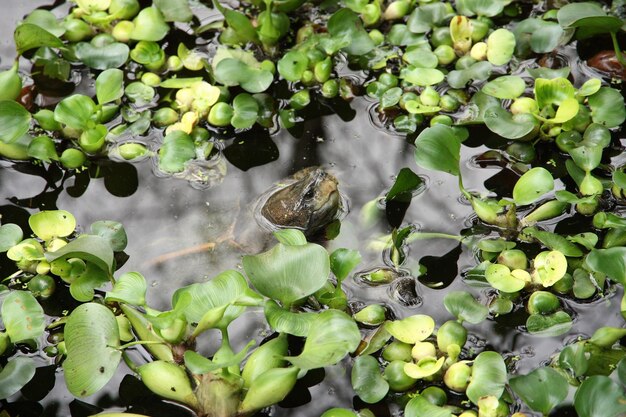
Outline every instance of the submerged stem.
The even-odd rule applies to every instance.
[[[616,32],[612,32],[610,33],[615,53],[616,58],[618,61],[622,66],[622,67],[626,68],[626,59],[623,54],[618,42]]]

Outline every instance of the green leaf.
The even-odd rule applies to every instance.
[[[189,160],[194,159],[196,155],[195,148],[193,141],[189,135],[181,131],[174,131],[165,136],[163,143],[159,151],[159,169],[168,173],[173,173],[182,172],[185,168],[186,164]]]
[[[96,221],[90,226],[91,234],[96,235],[108,240],[110,247],[116,252],[122,251],[126,248],[127,242],[127,236],[123,226],[121,223],[114,221]]]
[[[241,93],[235,97],[232,104],[233,108],[233,115],[230,122],[233,127],[240,129],[246,129],[253,126],[257,119],[259,110],[259,106],[256,100],[249,94]]]
[[[264,91],[270,86],[274,79],[273,74],[269,71],[251,67],[242,61],[232,58],[225,58],[220,61],[215,68],[214,75],[217,81],[227,86],[233,86],[240,85],[242,88],[250,93],[259,93]]]
[[[65,237],[73,233],[76,227],[76,220],[72,214],[64,210],[53,210],[49,211],[44,211],[31,215],[29,219],[29,225],[37,237],[41,238],[42,240],[47,241],[55,237]]]
[[[53,160],[58,160],[59,158],[58,153],[57,155],[55,144],[51,137],[45,135],[41,135],[34,138],[33,139],[28,146],[28,155],[39,160],[49,163]]]
[[[330,256],[330,266],[331,270],[337,279],[340,284],[348,275],[362,260],[361,254],[356,250],[347,249],[343,248],[339,248],[332,252]]]
[[[148,7],[143,9],[142,9],[133,21],[134,27],[130,35],[130,39],[141,41],[141,40],[158,42],[162,40],[167,34],[169,31],[169,27],[159,9],[155,7]]]
[[[543,245],[552,250],[558,251],[569,257],[580,257],[584,255],[581,249],[573,243],[569,241],[564,237],[558,234],[537,229],[535,228],[529,227],[523,229],[523,233],[527,235],[535,238],[540,241]]]
[[[11,100],[0,100],[0,141],[8,144],[16,141],[28,132],[30,126],[31,114],[21,105],[15,101]]]
[[[589,107],[591,108],[591,114],[593,122],[601,124],[608,128],[619,127],[626,119],[626,108],[624,105],[624,100],[620,92],[614,89],[607,87],[602,87],[599,91],[588,98]]]
[[[24,19],[23,23],[27,23],[36,25],[45,30],[54,36],[59,37],[63,35],[66,31],[62,24],[60,24],[56,16],[51,12],[47,10],[41,9],[35,9]]]
[[[72,281],[70,285],[70,293],[75,300],[82,302],[87,302],[93,300],[95,293],[95,289],[99,288],[110,282],[109,276],[108,272],[102,269],[90,262],[86,262],[85,271]]]
[[[492,71],[492,63],[485,61],[479,61],[467,68],[462,70],[454,70],[449,72],[446,77],[449,84],[452,88],[465,88],[466,84],[471,81],[483,81],[488,79]]]
[[[309,65],[309,60],[305,53],[297,51],[288,51],[277,63],[277,69],[281,76],[288,81],[296,82],[300,80],[305,70],[307,70]]]
[[[292,312],[281,307],[274,300],[267,300],[265,304],[264,311],[266,319],[271,328],[280,333],[285,333],[300,337],[305,337],[308,333],[313,322],[316,318],[318,314],[307,312]]]
[[[449,12],[444,3],[435,2],[435,3],[422,4],[414,9],[407,21],[407,29],[412,32],[420,34],[428,32],[433,28],[440,25],[449,14]]]
[[[5,252],[22,241],[23,237],[23,233],[20,227],[15,224],[9,223],[0,226],[0,252]]]
[[[12,344],[27,343],[32,346],[36,346],[39,339],[43,334],[46,324],[43,310],[35,298],[29,291],[13,290],[3,300],[0,312],[3,324],[10,339]]]
[[[130,50],[126,44],[120,42],[116,42],[105,45],[101,45],[95,46],[87,42],[79,42],[74,47],[74,51],[78,59],[87,66],[93,69],[103,70],[117,68],[125,64],[128,59]]]
[[[507,76],[501,76],[485,84],[482,89],[484,93],[497,98],[504,99],[514,99],[522,95],[526,87],[524,80],[520,76],[509,75]]]
[[[514,392],[533,410],[541,413],[546,416],[567,397],[569,385],[566,379],[558,372],[552,368],[546,367],[542,367],[534,370],[526,375],[510,378],[509,383]]]
[[[473,324],[478,324],[485,320],[489,312],[488,308],[480,303],[467,291],[453,291],[446,294],[444,298],[444,305],[447,311],[454,315],[459,320],[466,321]]]
[[[605,376],[597,375],[590,377],[584,381],[577,390],[574,399],[574,406],[579,417],[596,417],[600,416],[613,417],[617,417],[626,414],[626,396],[622,387],[617,383]]]
[[[96,80],[96,93],[99,105],[111,102],[121,98],[124,93],[124,88],[123,83],[124,75],[123,71],[116,69],[107,69],[98,76]]]
[[[515,38],[514,34],[506,29],[500,28],[491,33],[487,41],[487,60],[492,64],[497,66],[506,64],[510,61],[515,49]]]
[[[554,186],[554,180],[551,174],[545,168],[535,167],[523,174],[516,183],[513,190],[513,199],[517,205],[526,205],[535,202],[545,194],[553,190]]]
[[[252,23],[245,14],[234,10],[222,8],[220,11],[222,12],[229,27],[233,29],[242,42],[258,42],[257,31]]]
[[[608,249],[595,249],[590,252],[585,259],[586,264],[595,272],[600,272],[615,280],[624,286],[626,286],[626,247],[615,247]]]
[[[266,296],[279,301],[285,306],[289,306],[319,290],[327,281],[330,271],[330,263],[328,254],[324,248],[318,245],[309,243],[305,245],[293,246],[287,246],[280,243],[268,251],[257,255],[247,255],[243,257],[243,268],[257,291]]]
[[[187,294],[191,296],[191,302],[184,310],[186,320],[190,323],[199,323],[203,318],[206,312],[212,309],[228,306],[219,322],[213,327],[226,328],[228,324],[241,315],[245,311],[245,306],[240,306],[234,305],[237,300],[247,295],[250,291],[247,283],[244,277],[239,273],[233,270],[229,270],[221,273],[209,281],[201,283],[197,283],[178,289],[174,294],[172,298],[172,305],[176,308],[177,304]]]
[[[576,3],[568,4],[560,8],[557,14],[557,18],[560,25],[565,28],[579,28],[578,33],[579,37],[588,37],[595,34],[616,32],[623,26],[623,21],[617,17],[607,15],[600,4],[589,2]]]
[[[459,160],[460,162],[460,141],[454,133],[452,128],[441,124],[438,124],[432,127],[424,129],[418,136],[415,142],[415,158],[418,165],[424,168],[446,172],[455,176],[460,176]]]
[[[539,78],[535,80],[534,94],[535,92],[535,98],[540,109],[542,109],[552,104],[560,106],[563,101],[567,99],[575,99],[576,91],[570,81],[565,78],[544,79]]]
[[[420,177],[408,168],[402,168],[398,174],[390,190],[385,194],[385,201],[393,201],[410,202],[414,192],[423,187],[424,183]]]
[[[526,326],[529,333],[538,336],[551,337],[561,335],[568,332],[572,326],[572,319],[565,311],[558,311],[549,315],[533,314],[529,316],[526,322]]]
[[[585,351],[585,347],[583,343],[577,343],[565,347],[560,353],[558,358],[559,366],[560,368],[577,377],[584,375],[588,367],[588,362]]]
[[[130,101],[134,103],[138,106],[142,106],[147,104],[152,101],[156,94],[155,89],[139,81],[135,81],[127,85],[124,92],[126,96]]]
[[[110,6],[112,0],[76,0],[77,5],[84,11],[88,14],[92,14],[94,12],[99,11],[103,11],[107,10]]]
[[[346,8],[342,8],[333,14],[328,21],[327,26],[328,33],[334,38],[347,43],[343,50],[351,55],[363,55],[371,51],[375,46],[373,40],[369,37],[368,33],[362,26],[361,20],[357,14]]]
[[[366,355],[357,357],[352,368],[351,379],[352,387],[361,400],[369,404],[377,403],[385,397],[389,390],[389,385],[381,374],[378,361],[372,356]]]
[[[46,252],[46,259],[51,262],[57,259],[79,258],[92,263],[102,270],[110,274],[113,272],[115,262],[112,248],[107,240],[99,236],[89,235],[81,235],[76,239],[59,249],[53,252]]]
[[[186,350],[184,354],[184,361],[185,365],[192,374],[200,375],[215,371],[232,366],[239,366],[246,356],[250,347],[256,343],[254,341],[250,341],[240,352],[231,356],[226,360],[218,362],[212,361],[196,352],[192,350]]]
[[[599,91],[602,86],[602,80],[597,78],[593,78],[586,81],[579,89],[577,93],[578,96],[586,97],[594,94]]]
[[[483,116],[484,122],[491,131],[507,139],[518,139],[523,140],[527,138],[532,138],[538,130],[539,125],[536,119],[530,114],[524,113],[513,115],[498,105],[494,105],[486,109]]]
[[[276,239],[281,243],[285,245],[291,246],[306,245],[307,243],[306,237],[302,231],[295,229],[281,229],[273,232]]]
[[[399,77],[415,85],[422,86],[428,86],[438,84],[443,81],[445,77],[444,73],[437,69],[416,67],[410,64],[409,66],[401,69]]]
[[[119,277],[116,281],[111,291],[107,292],[105,299],[113,301],[122,302],[137,306],[145,306],[145,297],[147,286],[145,279],[139,272],[128,272]]]
[[[64,330],[64,337],[67,353],[67,357],[63,364],[64,375],[67,387],[73,395],[81,397],[92,395],[106,385],[115,373],[121,359],[121,355],[118,325],[114,315],[108,308],[100,304],[88,303],[75,308],[66,323]]]
[[[516,55],[523,57],[530,55],[531,51],[537,53],[547,53],[551,52],[558,47],[560,43],[564,41],[564,30],[556,22],[548,21],[537,18],[527,18],[516,25],[513,31],[516,38]]]
[[[192,86],[198,82],[202,81],[204,79],[201,77],[193,77],[189,78],[169,78],[161,82],[158,86],[162,88],[175,89],[187,88]]]
[[[385,91],[380,98],[380,105],[382,109],[384,109],[395,106],[399,101],[404,91],[399,87],[394,87]]]
[[[507,375],[506,366],[501,355],[492,351],[484,351],[479,354],[473,362],[471,380],[467,388],[466,393],[467,396],[475,405],[482,396],[493,396],[497,398],[501,397],[507,381]]]
[[[531,279],[530,275],[525,271],[516,269],[514,274],[507,266],[499,264],[490,264],[485,271],[485,278],[489,284],[499,291],[506,293],[514,293],[519,291],[524,288]]]
[[[188,0],[154,0],[154,4],[160,11],[163,14],[165,21],[172,22],[187,22],[192,21],[193,15],[188,3]]]
[[[33,358],[24,356],[16,356],[18,357],[11,358],[6,365],[0,372],[0,400],[7,399],[18,392],[20,390],[32,379],[36,371],[36,363]]]
[[[46,30],[35,24],[29,23],[22,23],[15,29],[14,36],[14,40],[16,47],[17,53],[21,55],[26,51],[44,46],[55,48],[64,48],[63,42],[56,36]]]
[[[300,369],[306,370],[319,368],[336,364],[348,354],[356,350],[361,340],[361,336],[357,326],[353,319],[346,314],[340,311],[331,309],[321,312],[312,324],[306,339],[304,347],[300,355],[293,357],[287,357],[285,358]]]
[[[422,341],[431,336],[434,330],[435,324],[434,320],[429,315],[417,314],[405,318],[401,320],[391,321],[385,323],[385,328],[393,337],[402,342],[412,344]]]
[[[64,124],[69,127],[75,129],[83,130],[87,128],[92,116],[96,110],[96,105],[90,97],[79,94],[75,94],[60,101],[55,108],[54,113],[54,119],[58,122]]]
[[[452,417],[452,411],[447,408],[440,407],[432,403],[424,397],[418,394],[413,397],[406,405],[404,412],[404,417]]]

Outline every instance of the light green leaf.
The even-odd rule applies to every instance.
[[[366,355],[357,357],[352,368],[351,379],[352,386],[360,399],[369,404],[377,403],[385,397],[389,390],[389,385],[381,374],[378,361],[372,356]]]
[[[122,302],[137,306],[145,306],[145,297],[147,286],[145,279],[139,272],[128,272],[119,277],[116,281],[111,291],[107,292],[105,299],[113,301]]]
[[[313,321],[317,318],[317,314],[309,312],[292,312],[281,307],[273,300],[266,301],[264,311],[266,319],[271,328],[280,333],[285,333],[300,337],[304,337],[308,334]]]
[[[27,343],[32,346],[38,345],[38,339],[42,336],[46,324],[43,310],[35,298],[29,291],[13,290],[3,300],[0,312],[0,316],[12,344]]]
[[[106,239],[99,236],[89,235],[81,235],[76,239],[59,249],[53,252],[46,252],[46,259],[51,262],[57,259],[79,258],[92,263],[99,268],[109,274],[113,272],[115,262],[112,248]]]
[[[0,141],[4,143],[9,144],[17,141],[28,132],[30,126],[31,114],[20,104],[13,100],[0,100]]]
[[[487,307],[481,304],[467,291],[453,291],[446,294],[444,298],[445,309],[460,320],[475,324],[481,323],[487,316],[489,311]]]
[[[34,214],[29,217],[29,225],[37,237],[45,241],[47,241],[55,237],[65,237],[73,233],[76,227],[76,220],[72,214],[64,210],[51,210],[49,211],[44,211]]]
[[[552,368],[548,367],[542,367],[534,370],[528,374],[509,379],[509,383],[514,392],[533,410],[541,413],[546,416],[567,397],[569,385],[566,379],[558,372]]]
[[[26,51],[44,46],[55,48],[64,48],[63,42],[56,36],[46,30],[35,24],[29,23],[22,23],[15,29],[14,36],[14,40],[18,54],[22,54]]]
[[[513,190],[513,199],[517,205],[526,205],[535,202],[545,194],[553,190],[554,186],[554,180],[551,174],[545,168],[535,167],[523,174],[516,183]]]
[[[20,227],[15,224],[9,223],[0,226],[0,253],[8,251],[12,247],[16,245],[22,241],[23,237],[23,233]]]
[[[526,87],[524,80],[518,76],[511,75],[507,76],[501,76],[485,84],[482,89],[484,93],[497,98],[504,99],[514,99],[522,95]]]
[[[34,358],[23,356],[16,356],[18,357],[11,358],[6,365],[0,372],[0,400],[7,399],[18,392],[25,385],[32,379],[36,371],[36,364]]]
[[[477,356],[473,363],[471,380],[467,388],[466,393],[467,396],[475,405],[481,397],[492,395],[497,398],[501,397],[507,382],[507,375],[506,366],[501,355],[492,351],[484,351]]]
[[[99,104],[105,104],[116,100],[122,97],[124,93],[123,83],[124,73],[118,69],[107,69],[98,76],[96,80],[96,93]]]

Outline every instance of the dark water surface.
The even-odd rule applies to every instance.
[[[341,116],[331,115],[307,120],[301,132],[280,131],[270,136],[258,131],[245,138],[266,150],[258,153],[256,147],[241,145],[239,137],[225,142],[225,157],[220,162],[220,169],[227,171],[220,183],[203,190],[195,189],[184,179],[157,177],[151,160],[134,164],[101,162],[100,171],[104,178],[88,179],[87,173],[61,181],[61,172],[50,172],[55,179],[46,181],[30,164],[0,161],[0,211],[4,222],[25,223],[28,213],[57,208],[70,211],[83,227],[103,218],[124,223],[130,241],[125,252],[131,257],[117,274],[137,270],[149,281],[148,304],[158,309],[169,309],[171,296],[178,287],[208,279],[227,269],[241,267],[241,256],[249,250],[257,251],[273,243],[270,237],[258,231],[250,210],[258,196],[275,182],[306,166],[320,165],[329,169],[339,179],[340,189],[350,200],[350,212],[342,223],[340,236],[327,244],[329,250],[341,247],[360,249],[363,259],[360,270],[384,266],[385,259],[380,250],[369,249],[368,244],[375,236],[391,232],[384,218],[368,229],[360,224],[360,211],[364,204],[384,194],[401,168],[408,167],[426,179],[427,189],[412,201],[404,220],[424,231],[458,234],[472,224],[472,208],[461,200],[456,178],[445,174],[422,170],[414,163],[413,148],[404,138],[376,126],[372,103],[358,97]],[[623,326],[619,310],[619,293],[596,302],[583,305],[565,300],[566,307],[576,312],[574,327],[566,337],[535,337],[518,330],[526,319],[488,320],[479,325],[466,324],[470,333],[470,344],[478,350],[488,345],[508,357],[519,357],[511,368],[524,372],[545,362],[566,343],[581,335],[590,335],[598,326]],[[423,282],[446,281],[447,289],[469,290],[485,304],[491,290],[486,287],[470,287],[461,278],[461,273],[476,265],[473,254],[453,241],[440,239],[413,242],[405,267],[417,277],[420,263],[429,267]],[[431,315],[439,325],[452,317],[443,307],[442,299],[447,291],[429,288],[418,281],[415,285],[416,299],[394,296],[394,286],[366,287],[349,278],[344,284],[350,300],[361,303],[384,302],[398,318],[418,313]],[[336,366],[326,370],[323,382],[308,389],[314,401],[306,402],[306,388],[300,389],[272,412],[273,416],[317,416],[330,407],[352,407],[354,394],[349,383],[349,368]],[[37,6],[50,5],[50,0],[4,1],[0,30],[0,68],[10,67],[14,53],[12,31],[18,21]],[[464,182],[468,189],[485,189],[485,184],[504,185],[501,167],[479,168],[472,157],[489,149],[477,145],[464,148],[462,166]],[[259,310],[241,316],[232,327],[231,341],[237,351],[251,339],[261,340],[270,333]],[[74,399],[65,389],[59,373],[56,386],[40,403],[44,408],[20,415],[66,416],[70,414],[70,402]],[[82,400],[112,410],[122,410],[126,400],[117,398],[117,389],[128,370],[122,363],[119,374],[110,382],[111,389]],[[218,241],[230,227],[236,244],[225,240],[207,252],[205,244]],[[200,350],[208,354],[217,345],[206,339]],[[254,157],[261,155],[275,161],[258,166]],[[308,381],[313,384],[324,375],[317,371]],[[174,415],[163,403],[159,403],[163,414]],[[471,137],[470,143],[480,143],[482,138]],[[18,402],[27,398],[14,398]]]

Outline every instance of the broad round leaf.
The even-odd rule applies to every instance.
[[[626,118],[626,108],[624,105],[624,100],[619,91],[608,87],[602,87],[599,91],[588,98],[589,106],[591,109],[592,120],[596,123],[602,124],[608,128],[616,127],[622,124]]]
[[[487,58],[490,63],[497,66],[507,64],[510,60],[515,49],[515,38],[514,34],[506,29],[501,28],[492,32],[487,41]]]
[[[121,302],[137,306],[141,306],[145,305],[145,297],[147,286],[145,279],[139,272],[128,272],[119,277],[114,284],[113,289],[106,294],[106,300]]]
[[[291,246],[306,245],[307,241],[304,234],[301,230],[293,229],[280,229],[273,232],[273,234],[277,240],[281,243],[285,245]]]
[[[10,143],[14,142],[27,133],[30,126],[31,114],[21,105],[15,101],[11,100],[2,100],[0,103],[0,141],[6,143]]]
[[[567,397],[569,385],[566,379],[558,372],[552,368],[546,367],[542,367],[534,370],[526,375],[510,378],[509,383],[514,392],[534,411],[540,412],[544,415],[548,415],[552,409],[558,405]]]
[[[444,298],[444,305],[447,310],[459,320],[466,321],[473,324],[477,324],[485,320],[488,314],[488,308],[477,301],[469,292],[463,291],[451,291]]]
[[[552,191],[554,187],[554,180],[551,174],[545,168],[535,167],[523,174],[516,183],[513,190],[513,199],[517,205],[525,205],[533,203],[546,193]]]
[[[240,129],[245,129],[253,126],[257,119],[259,110],[259,106],[256,100],[249,94],[243,93],[237,95],[233,101],[233,115],[230,122],[233,127]]]
[[[361,261],[361,256],[359,251],[341,248],[335,250],[330,256],[330,268],[339,282],[343,281],[348,275]]]
[[[415,85],[422,86],[428,86],[440,83],[444,80],[445,76],[440,70],[432,68],[425,68],[410,66],[402,69],[399,77]]]
[[[381,374],[378,361],[372,356],[366,355],[357,357],[353,365],[351,376],[351,380],[353,388],[361,400],[368,404],[372,404],[376,403],[384,398],[389,390],[389,385]]]
[[[13,344],[23,343],[27,343],[33,346],[37,345],[37,340],[43,333],[46,324],[43,310],[33,295],[28,291],[14,290],[4,298],[0,312],[0,315],[10,339]]]
[[[385,323],[385,328],[393,337],[402,342],[412,344],[426,339],[433,333],[435,325],[434,319],[427,315],[419,314],[407,317],[401,320],[391,321]]]
[[[87,124],[96,110],[96,105],[90,97],[80,94],[76,94],[66,98],[57,104],[54,111],[54,119],[58,122],[64,124],[70,128],[82,130],[87,128]]]
[[[497,98],[504,99],[514,99],[522,95],[526,87],[524,80],[518,76],[511,75],[507,76],[501,76],[485,84],[482,89],[484,93]]]
[[[29,219],[29,225],[37,237],[38,237],[45,241],[49,240],[55,237],[65,237],[73,233],[76,227],[76,220],[72,214],[64,210],[53,210],[49,211],[44,211],[31,215]]]
[[[448,14],[448,10],[444,3],[434,2],[436,3],[421,4],[413,10],[407,21],[407,26],[408,30],[414,33],[426,33],[436,26],[443,22],[443,21]]]
[[[123,226],[120,222],[102,220],[94,222],[90,227],[91,234],[97,235],[103,238],[107,239],[112,249],[117,252],[122,251],[126,248],[127,242],[127,236]]]
[[[108,308],[100,304],[92,303],[87,303],[76,308],[69,317],[64,329],[64,334],[67,353],[67,357],[63,365],[65,379],[67,387],[72,394],[81,397],[92,395],[107,384],[116,371],[121,358],[121,354],[118,325],[114,315]]]
[[[23,237],[23,233],[20,227],[15,224],[9,223],[0,226],[0,252],[5,252],[22,241]]]
[[[328,33],[334,38],[346,43],[342,50],[351,55],[363,55],[371,51],[375,46],[367,31],[363,28],[361,19],[356,13],[349,9],[345,8],[341,8],[330,17],[327,25]]]
[[[115,261],[113,251],[108,241],[100,236],[88,235],[81,235],[76,239],[59,249],[53,252],[49,252],[45,253],[47,261],[51,262],[57,259],[79,258],[92,263],[103,271],[112,274]]]
[[[492,286],[500,291],[507,293],[513,293],[522,290],[530,280],[530,276],[526,271],[516,270],[517,271],[522,271],[514,274],[512,272],[507,266],[499,264],[490,264],[485,271],[485,278],[489,283]]]
[[[289,81],[295,82],[300,80],[304,71],[308,69],[309,60],[305,53],[294,51],[289,51],[278,61],[277,66],[278,71],[283,78]]]
[[[571,318],[565,311],[557,311],[557,312],[549,315],[533,314],[529,316],[526,322],[526,327],[529,333],[540,336],[551,337],[561,335],[568,332],[571,328],[573,323]]]
[[[469,81],[483,81],[488,79],[492,71],[492,64],[487,61],[480,61],[473,64],[468,68],[461,70],[454,70],[449,72],[446,77],[451,87],[456,88],[464,88]]]
[[[575,95],[576,91],[570,81],[565,78],[561,78],[547,79],[539,78],[535,80],[534,94],[535,92],[535,98],[540,109],[542,109],[550,104],[559,105],[566,99],[575,99]]]
[[[58,37],[62,36],[65,32],[65,28],[59,22],[56,16],[51,12],[47,10],[40,9],[36,9],[29,14],[24,20],[24,23],[28,23],[36,25],[45,30],[53,35]]]
[[[141,41],[141,40],[150,41],[160,41],[166,36],[169,31],[169,25],[166,23],[162,14],[156,7],[149,7],[142,9],[133,21],[134,27],[130,35],[130,39]]]
[[[28,146],[28,155],[39,160],[49,163],[53,160],[58,160],[59,157],[56,151],[55,143],[49,136],[45,135],[41,135],[34,138],[33,139]]]
[[[425,129],[420,133],[415,142],[415,157],[417,164],[424,168],[446,172],[456,176],[460,175],[459,160],[460,162],[460,141],[454,133],[451,127],[440,124]]]
[[[87,66],[94,69],[103,70],[117,68],[125,64],[128,59],[129,53],[129,49],[127,45],[123,43],[117,42],[102,46],[95,46],[90,43],[84,42],[80,42],[75,45],[74,50],[78,59]]]
[[[14,39],[17,51],[18,54],[22,54],[26,51],[44,46],[56,48],[63,48],[64,46],[63,42],[56,36],[37,25],[32,23],[21,23],[15,30],[14,35]]]
[[[493,132],[507,139],[525,139],[534,136],[534,132],[537,131],[539,126],[537,121],[531,114],[525,113],[513,115],[498,105],[488,107],[484,112],[483,119],[487,127]]]
[[[285,333],[300,337],[305,337],[308,333],[312,323],[316,318],[317,314],[309,312],[292,312],[281,307],[274,300],[268,300],[265,304],[264,312],[267,321],[271,328],[280,333]]]
[[[619,30],[623,25],[623,21],[617,17],[608,15],[599,4],[591,2],[576,3],[568,4],[559,9],[557,16],[558,21],[561,26],[565,28],[579,28],[579,36],[582,34],[586,37],[596,34],[615,32]]]
[[[626,397],[623,388],[606,376],[594,375],[585,380],[577,390],[574,399],[574,406],[579,417],[589,417],[606,416],[617,417],[626,414]]]
[[[306,339],[304,347],[300,355],[293,357],[286,357],[292,364],[301,369],[306,370],[313,369],[333,365],[341,360],[349,353],[353,352],[358,347],[361,340],[361,336],[357,326],[353,319],[346,314],[338,310],[331,309],[321,312],[312,324]]]
[[[9,360],[5,367],[0,372],[0,400],[6,399],[15,394],[25,385],[30,381],[35,374],[36,370],[36,364],[34,358],[23,356],[18,356]]]
[[[268,251],[257,255],[248,255],[243,257],[243,267],[257,291],[266,296],[275,300],[279,300],[285,307],[312,294],[321,288],[328,279],[330,271],[330,263],[328,254],[324,248],[315,244],[310,244],[295,246],[287,246],[279,243]]]
[[[594,271],[604,273],[610,278],[619,282],[624,286],[626,286],[626,247],[615,247],[608,249],[594,249],[586,256],[586,264]]]
[[[124,74],[121,70],[112,68],[104,71],[96,78],[96,93],[99,104],[105,104],[116,100],[122,97],[124,93],[124,88],[123,84]]]
[[[232,58],[225,58],[218,63],[215,69],[214,74],[217,81],[227,86],[233,86],[240,85],[242,88],[250,93],[259,93],[265,91],[273,81],[273,76],[271,72],[249,66],[245,63],[239,60]]]
[[[196,155],[193,141],[189,135],[181,131],[174,131],[165,136],[163,143],[158,153],[159,157],[159,169],[168,173],[173,173],[182,172],[185,168],[186,163],[190,160],[195,158]]]
[[[475,405],[482,396],[492,396],[500,398],[504,390],[507,379],[507,375],[506,366],[501,355],[492,351],[484,351],[477,356],[473,363],[471,380],[467,388],[466,393],[467,396]]]
[[[419,394],[413,397],[406,405],[404,412],[404,417],[422,417],[426,416],[431,417],[452,417],[452,412],[448,409],[435,405]]]

